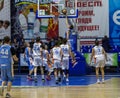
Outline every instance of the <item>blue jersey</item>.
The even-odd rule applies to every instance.
[[[11,67],[12,59],[11,50],[11,46],[7,44],[3,45],[0,47],[0,63],[1,67]]]
[[[30,57],[32,53],[31,54],[31,50],[28,50],[31,48],[27,47],[25,49],[25,57],[28,58]]]

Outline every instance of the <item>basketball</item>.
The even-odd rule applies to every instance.
[[[63,9],[62,12],[65,16],[67,14],[67,10],[65,9]]]

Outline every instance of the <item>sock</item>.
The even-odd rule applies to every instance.
[[[42,79],[44,79],[44,75],[42,75]]]
[[[34,77],[38,76],[36,75],[38,74],[34,73]]]
[[[58,80],[58,77],[55,77],[56,80]]]

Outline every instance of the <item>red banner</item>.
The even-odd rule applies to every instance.
[[[59,35],[59,31],[58,27],[59,29],[58,24],[59,24],[58,21],[56,22],[53,21],[53,18],[51,18],[48,20],[49,24],[48,22],[48,27],[47,38],[49,39],[53,38],[57,38]]]

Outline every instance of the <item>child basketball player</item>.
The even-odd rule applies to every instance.
[[[92,49],[92,54],[91,55],[90,62],[91,64],[93,57],[95,61],[95,63],[96,67],[95,65],[96,73],[97,83],[100,83],[99,76],[99,69],[100,69],[102,76],[102,83],[104,83],[104,70],[105,62],[105,58],[107,60],[106,52],[105,51],[102,46],[99,45],[99,41],[97,41],[99,40],[95,41],[95,45]]]
[[[30,44],[28,43],[26,43],[25,54],[25,59],[28,65],[29,69],[29,73],[27,77],[29,80],[32,80],[32,74],[34,69],[32,55],[32,51],[30,47]]]
[[[61,72],[61,67],[62,55],[62,51],[59,45],[59,44],[58,40],[55,44],[55,45],[51,51],[54,64],[53,62],[54,69],[54,73],[56,82],[57,85],[59,81],[60,83],[60,72],[61,74],[60,70]]]
[[[37,67],[40,66],[41,73],[42,77],[42,80],[44,80],[44,74],[42,60],[42,50],[41,46],[42,44],[40,42],[40,37],[38,37],[37,36],[36,41],[33,46],[33,50],[34,64],[34,74],[35,82],[37,82]]]
[[[67,41],[66,37],[64,40],[63,38],[63,44],[60,45],[62,46],[60,46],[62,50],[63,55],[62,62],[62,66],[63,74],[66,78],[66,82],[69,82],[69,77],[68,79],[69,75],[69,58],[71,55],[72,61],[72,63],[75,62],[73,55],[71,51],[70,47],[67,42]]]
[[[49,53],[47,49],[47,45],[42,45],[42,55],[43,63],[44,71],[46,67],[48,70],[48,63]]]
[[[66,82],[70,81],[69,80],[68,78],[69,74],[69,60],[70,52],[70,48],[68,44],[67,45],[67,40],[65,38],[63,41],[63,45],[62,43],[61,46],[60,46],[62,50],[63,54],[62,63],[62,68],[64,76],[65,78],[66,76]]]
[[[15,55],[14,48],[11,48],[10,43],[10,38],[7,36],[5,36],[4,39],[4,43],[0,48],[0,60],[1,72],[2,86],[1,84],[0,95],[2,95],[3,97],[4,91],[4,87],[6,84],[7,82],[7,89],[6,98],[11,98],[11,97],[10,93],[13,79],[14,76],[13,63],[12,59],[16,61],[18,60]]]

